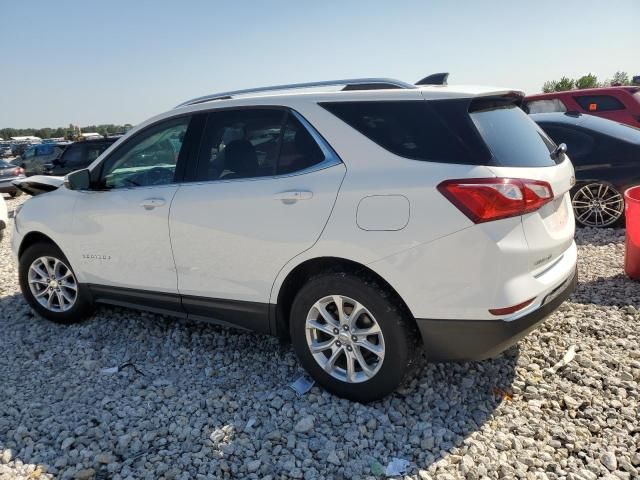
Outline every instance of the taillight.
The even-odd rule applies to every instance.
[[[18,176],[24,174],[24,169],[20,167],[16,167],[14,170],[14,175]]]
[[[535,211],[553,199],[553,192],[551,187],[547,182],[535,180],[508,178],[482,178],[478,179],[468,179],[448,180],[441,183],[437,187],[440,192],[470,219],[475,223],[481,223],[510,217],[519,216]]]

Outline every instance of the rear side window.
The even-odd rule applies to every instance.
[[[614,97],[609,95],[594,95],[590,96],[575,96],[574,99],[586,112],[599,112],[621,110],[625,109],[624,105],[621,101]]]
[[[479,132],[493,154],[493,164],[500,166],[517,167],[541,167],[552,166],[556,164],[550,154],[555,149],[555,144],[527,114],[515,104],[492,107],[473,111],[470,115]]]
[[[540,113],[562,112],[566,112],[567,109],[563,102],[559,99],[546,99],[542,100],[535,100],[531,101],[526,104],[526,111],[531,114]]]
[[[326,109],[374,142],[388,151],[405,158],[443,163],[468,164],[487,164],[490,160],[490,155],[469,119],[468,112],[468,101],[452,100],[424,101],[414,101],[348,102],[324,103],[320,104]]]

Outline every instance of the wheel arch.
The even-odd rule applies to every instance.
[[[37,231],[31,231],[25,235],[20,244],[18,251],[18,258],[20,258],[26,249],[33,245],[37,243],[50,243],[60,249],[59,245],[55,241],[45,234],[41,232]]]
[[[324,256],[307,259],[293,268],[280,284],[279,289],[273,295],[276,299],[276,303],[272,307],[272,319],[271,323],[273,333],[282,340],[286,342],[290,342],[289,326],[291,306],[297,293],[305,282],[313,276],[322,273],[330,273],[343,272],[357,275],[365,279],[372,280],[388,291],[392,298],[402,310],[407,319],[415,325],[415,320],[408,306],[394,287],[379,274],[370,268],[358,262],[339,257]]]

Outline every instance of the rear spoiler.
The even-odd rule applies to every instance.
[[[52,176],[37,175],[13,181],[12,184],[21,191],[30,195],[34,196],[55,190],[64,184],[64,177]]]

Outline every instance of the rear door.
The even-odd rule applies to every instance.
[[[218,111],[209,114],[201,143],[198,162],[192,174],[192,182],[181,185],[172,203],[169,221],[172,246],[178,274],[178,287],[185,308],[190,315],[213,318],[260,331],[268,331],[268,305],[271,289],[278,272],[289,260],[313,245],[320,235],[329,217],[346,170],[335,154],[303,118],[292,112],[277,107]]]
[[[523,226],[530,253],[530,270],[537,271],[557,260],[572,244],[575,231],[575,225],[570,198],[570,190],[575,182],[574,169],[568,157],[562,154],[557,158],[553,158],[552,153],[555,148],[553,141],[516,105],[498,105],[490,106],[472,103],[470,115],[477,129],[492,153],[492,164],[488,167],[496,176],[546,181],[551,187],[555,198],[538,210],[522,217]]]

